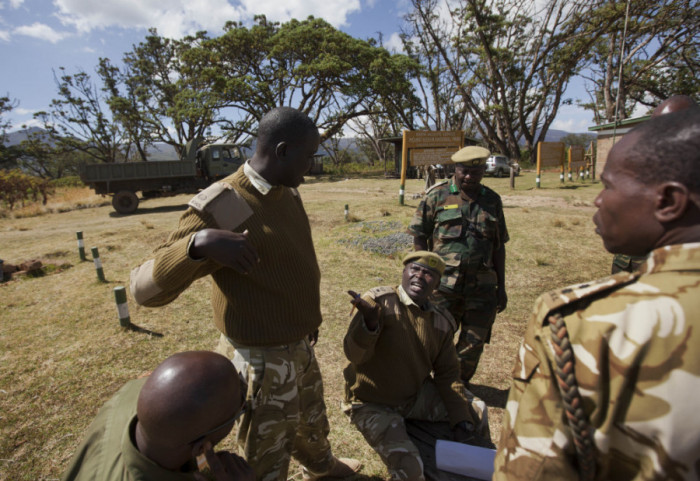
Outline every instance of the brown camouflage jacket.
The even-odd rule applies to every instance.
[[[564,417],[561,398],[553,373],[554,355],[552,337],[547,320],[552,313],[561,314],[565,320],[574,354],[575,375],[583,401],[583,409],[593,429],[596,480],[700,480],[700,418],[697,414],[697,396],[700,391],[700,243],[664,247],[653,251],[638,272],[618,274],[598,281],[546,293],[538,299],[516,361],[495,466],[494,480],[529,480],[579,479],[575,450],[572,444],[571,430]]]
[[[471,201],[464,199],[458,190],[454,194],[450,188],[453,182],[449,181],[435,186],[429,190],[417,209],[407,231],[410,235],[426,237],[429,249],[442,257],[446,264],[446,268],[441,280],[440,289],[459,292],[463,284],[496,284],[497,280],[492,261],[493,253],[509,240],[500,196],[490,188],[482,186],[477,200]]]

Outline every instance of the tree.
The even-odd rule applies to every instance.
[[[401,126],[396,118],[383,114],[373,113],[363,117],[358,117],[347,124],[348,128],[358,135],[357,140],[359,149],[368,161],[369,165],[374,165],[375,159],[383,164],[386,171],[386,163],[389,158],[393,156],[393,146],[389,143],[380,141],[380,139],[399,135]]]
[[[567,147],[574,145],[582,146],[586,149],[592,141],[595,141],[596,137],[595,135],[582,133],[584,134],[569,133],[562,138],[558,141],[564,143]]]
[[[172,145],[180,155],[187,142],[198,137],[205,137],[211,128],[223,121],[219,117],[222,102],[212,83],[219,80],[209,72],[217,67],[211,63],[211,57],[201,48],[209,39],[206,32],[199,32],[195,35],[176,40],[161,37],[155,29],[151,29],[145,39],[124,55],[125,71],[121,74],[129,96],[112,96],[113,106],[133,125],[150,133],[151,139]]]
[[[409,28],[403,36],[408,51],[420,52],[420,56],[431,59],[424,76],[432,90],[425,98],[432,98],[435,112],[440,112],[448,128],[455,128],[458,122],[470,134],[478,133],[492,150],[501,152],[512,158],[520,158],[519,141],[523,140],[528,151],[544,138],[562,103],[571,101],[562,97],[570,80],[579,70],[590,47],[606,28],[605,24],[588,21],[599,0],[584,0],[574,3],[561,0],[548,0],[543,3],[524,0],[412,0],[413,9],[407,17]]]
[[[323,20],[310,17],[304,21],[292,20],[283,24],[268,21],[264,16],[257,16],[251,29],[233,21],[227,24],[225,34],[202,43],[202,56],[208,53],[211,69],[204,72],[227,107],[233,109],[238,116],[226,127],[231,131],[253,135],[258,120],[270,109],[284,105],[297,108],[311,117],[322,131],[322,141],[337,134],[349,120],[376,112],[390,112],[408,121],[411,107],[417,105],[410,80],[415,64],[404,56],[390,53],[372,40],[359,40],[339,31]]]
[[[85,153],[93,160],[99,162],[114,162],[122,160],[127,157],[129,145],[129,137],[118,123],[113,121],[112,115],[107,106],[107,99],[95,85],[89,74],[81,70],[74,74],[67,74],[64,68],[60,67],[61,77],[54,76],[58,89],[58,98],[52,100],[49,112],[36,112],[35,117],[43,122],[44,128],[55,142],[67,151],[76,151]]]
[[[128,68],[123,72],[106,58],[100,58],[97,70],[103,84],[102,90],[108,95],[106,101],[112,113],[114,122],[120,124],[129,142],[128,149],[125,153],[126,160],[131,160],[130,150],[132,146],[136,151],[138,161],[148,161],[147,149],[153,143],[154,135],[153,126],[147,122],[139,109],[139,100],[132,82],[127,81],[130,77]]]
[[[13,126],[11,121],[4,116],[19,105],[18,100],[10,98],[9,94],[0,98],[0,169],[11,169],[16,167],[17,152],[15,147],[5,146],[6,138],[6,132]]]
[[[675,94],[685,94],[697,97],[700,90],[700,60],[699,49],[700,21],[697,0],[663,0],[652,2],[629,0],[629,14],[626,25],[626,4],[609,0],[597,15],[612,25],[594,45],[590,69],[583,75],[589,82],[590,101],[581,104],[594,112],[595,121],[599,124],[628,118],[639,104],[652,108],[661,101]]]
[[[44,179],[57,179],[69,175],[78,175],[78,164],[90,160],[86,154],[66,148],[63,144],[54,142],[46,132],[42,131],[30,132],[27,139],[20,142],[19,149],[18,164],[23,171]]]

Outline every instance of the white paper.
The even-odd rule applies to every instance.
[[[491,480],[494,470],[494,460],[496,451],[492,449],[443,440],[436,441],[436,459],[437,469],[483,480]]]

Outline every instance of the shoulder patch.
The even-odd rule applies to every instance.
[[[231,186],[222,182],[215,182],[200,192],[187,203],[196,210],[203,211],[207,205],[215,199],[222,193],[227,190],[232,190]]]
[[[382,286],[378,287],[371,288],[368,292],[373,299],[377,299],[384,296],[391,294],[398,295],[395,290],[393,286]]]
[[[229,184],[222,182],[216,182],[195,196],[188,204],[193,208],[200,211],[205,211],[213,216],[220,229],[233,230],[240,225],[253,213],[252,209],[236,190]]]
[[[447,332],[456,332],[457,328],[457,324],[452,315],[448,310],[433,304],[433,307],[436,315],[434,317],[434,327],[440,330]]]
[[[444,181],[435,184],[430,187],[426,190],[426,194],[430,192],[436,188],[447,184],[450,181],[448,180],[442,180]]]
[[[537,299],[535,306],[536,314],[539,319],[544,322],[550,313],[570,304],[622,287],[627,284],[636,280],[641,275],[638,273],[631,273],[623,272],[618,274],[589,282],[570,286],[557,290],[550,291],[543,294]]]

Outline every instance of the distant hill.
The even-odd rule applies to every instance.
[[[587,135],[591,137],[595,138],[596,136],[595,132],[573,133],[560,130],[553,129],[549,129],[545,137],[545,142],[559,142],[563,138],[568,135],[572,134],[581,135]]]
[[[161,161],[164,160],[174,160],[178,159],[178,155],[173,147],[164,143],[154,143],[148,150],[149,160]],[[10,146],[19,144],[22,141],[27,139],[30,134],[35,133],[41,133],[43,129],[36,127],[30,127],[32,128],[6,133],[6,145]],[[557,142],[567,135],[571,134],[571,132],[553,129],[549,129],[545,138],[546,142]],[[358,150],[356,139],[355,137],[348,137],[340,139],[340,145],[341,149]],[[328,155],[325,146],[321,145],[318,152],[323,155]],[[255,147],[255,141],[247,152],[248,156],[252,155]],[[589,135],[595,138],[595,133],[591,132],[577,133],[577,135]]]
[[[36,133],[41,133],[46,131],[38,127],[31,127],[31,128],[10,132],[6,133],[6,139],[5,146],[12,146],[17,145],[21,142],[28,139],[29,135]]]

